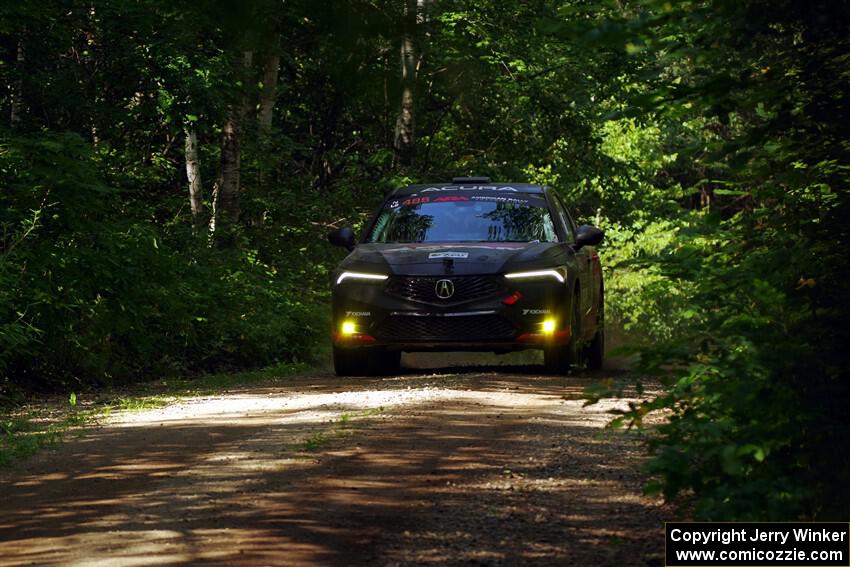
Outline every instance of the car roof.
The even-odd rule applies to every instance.
[[[435,190],[449,191],[453,190],[464,191],[514,191],[520,193],[532,193],[539,194],[544,192],[544,187],[540,185],[526,183],[502,182],[488,182],[484,183],[477,182],[467,183],[444,183],[418,184],[400,188],[393,191],[392,195],[400,196],[417,194],[421,192],[427,192],[428,189]]]

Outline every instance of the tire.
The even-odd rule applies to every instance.
[[[571,335],[569,343],[565,345],[557,345],[544,349],[544,364],[548,372],[555,374],[566,374],[571,370],[575,370],[580,366],[582,357],[583,350],[581,347],[581,323],[579,295],[575,294],[572,301],[570,320]]]
[[[587,347],[585,354],[585,358],[587,362],[587,368],[590,370],[599,370],[603,367],[605,346],[604,335],[604,297],[600,292],[600,303],[597,315],[597,329],[592,340]]]
[[[394,375],[398,373],[400,369],[401,351],[378,351],[371,354],[370,359],[370,373],[374,375]]]
[[[369,353],[358,349],[347,349],[333,346],[333,357],[334,369],[337,376],[363,376],[369,374]]]

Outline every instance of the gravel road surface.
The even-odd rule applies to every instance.
[[[611,399],[583,408],[582,388],[595,381],[628,378],[619,370],[563,378],[544,375],[538,365],[495,367],[453,367],[413,371],[395,377],[341,380],[326,372],[299,375],[202,398],[190,398],[165,408],[113,416],[107,423],[0,473],[0,565],[116,566],[209,564],[218,565],[661,565],[664,520],[673,516],[659,500],[641,495],[643,453],[636,435],[604,429],[612,408],[625,406],[627,399]]]

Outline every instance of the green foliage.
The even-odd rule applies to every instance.
[[[645,352],[646,369],[672,364],[678,369],[669,379],[668,392],[636,413],[664,406],[672,411],[671,420],[658,428],[659,436],[650,444],[654,455],[648,469],[664,479],[660,487],[668,497],[693,491],[694,513],[706,519],[781,519],[819,513],[814,496],[831,483],[823,475],[817,447],[828,446],[831,430],[817,430],[823,414],[811,404],[821,405],[824,392],[819,382],[828,370],[829,359],[817,358],[822,346],[811,341],[805,330],[817,332],[808,293],[788,279],[788,254],[807,254],[791,238],[753,233],[740,214],[707,235],[690,235],[665,268],[675,281],[693,282],[695,288],[688,310],[678,312],[678,317],[688,316],[689,325],[678,330],[678,337]],[[730,243],[731,238],[746,233],[749,237],[746,242]],[[785,244],[781,256],[774,251],[777,238]]]
[[[666,393],[632,408],[623,419],[638,426],[649,411],[665,409],[670,419],[655,430],[648,469],[657,478],[650,487],[683,504],[699,519],[751,519],[840,518],[848,505],[842,485],[850,470],[846,455],[837,450],[849,439],[841,408],[848,402],[846,320],[848,315],[847,184],[850,161],[843,127],[850,118],[846,102],[850,84],[838,68],[848,59],[847,4],[843,2],[804,9],[795,3],[647,3],[633,12],[623,12],[607,19],[599,33],[581,37],[592,45],[622,46],[633,55],[642,79],[619,114],[642,119],[651,135],[635,138],[629,128],[607,126],[606,153],[632,166],[631,179],[655,188],[636,201],[645,212],[631,213],[608,231],[614,242],[608,259],[616,259],[607,297],[624,324],[656,340],[641,350],[641,369],[663,377]],[[672,198],[699,213],[670,215],[664,200]],[[575,37],[581,29],[561,24],[556,33]],[[673,159],[652,159],[659,150]],[[611,286],[621,293],[611,301]]]
[[[671,420],[655,431],[650,467],[657,490],[686,503],[698,517],[713,519],[835,517],[845,502],[830,498],[850,475],[847,458],[832,449],[850,443],[842,415],[849,400],[847,383],[848,207],[848,2],[796,1],[621,2],[528,0],[427,2],[416,26],[415,159],[399,167],[393,136],[402,88],[398,59],[403,2],[366,0],[169,4],[154,0],[26,4],[0,10],[0,406],[18,402],[24,389],[84,392],[87,387],[181,374],[296,363],[321,355],[327,317],[327,274],[342,253],[324,243],[326,230],[346,225],[360,229],[385,190],[410,182],[440,180],[466,173],[551,184],[583,221],[599,224],[608,234],[602,251],[609,322],[639,354],[643,370],[662,375],[668,390],[621,417],[640,425],[648,410],[665,409]],[[210,196],[222,169],[221,139],[230,106],[242,98],[245,116],[240,129],[240,216],[229,250],[209,246]],[[187,208],[184,144],[186,127],[197,133],[205,209],[194,219]],[[265,78],[261,64],[270,55],[281,56],[272,129],[261,133],[255,116]],[[254,64],[238,66],[251,51]]]
[[[0,140],[0,165],[5,189],[2,222],[6,235],[0,273],[4,286],[0,305],[5,323],[0,332],[0,367],[7,383],[13,375],[18,388],[69,387],[90,382],[107,384],[140,376],[206,371],[218,368],[268,365],[278,360],[307,359],[326,322],[315,306],[323,296],[322,286],[303,286],[303,282],[321,279],[323,271],[280,272],[285,267],[261,261],[256,252],[246,249],[236,252],[212,250],[186,232],[188,227],[162,227],[142,217],[149,211],[145,207],[128,214],[120,192],[99,182],[94,158],[80,138],[65,136],[36,138],[8,135]]]
[[[684,328],[691,324],[696,312],[692,309],[693,283],[686,281],[675,281],[666,276],[660,261],[668,248],[676,241],[681,228],[687,225],[686,219],[637,220],[627,226],[608,221],[602,225],[606,233],[606,244],[603,253],[606,294],[606,314],[609,324],[624,331],[629,343],[644,346],[660,341],[673,339]]]

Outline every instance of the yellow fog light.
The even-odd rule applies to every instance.
[[[354,322],[350,321],[345,321],[342,325],[342,335],[353,335],[356,331],[356,327]]]
[[[542,329],[544,333],[549,334],[554,333],[556,326],[556,321],[553,319],[545,319],[542,324]]]

